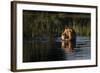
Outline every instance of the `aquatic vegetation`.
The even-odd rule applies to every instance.
[[[42,37],[47,36],[45,37],[50,36],[56,36],[58,35],[59,37],[64,30],[65,26],[70,27],[71,27],[76,31],[77,35],[86,36],[90,36],[91,34],[91,25],[90,20],[91,22],[91,18],[90,14],[86,13],[70,13],[58,12],[54,12],[38,11],[25,11],[24,9],[23,14],[23,33],[24,37],[38,37],[38,36]]]

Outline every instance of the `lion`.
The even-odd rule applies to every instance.
[[[63,48],[68,52],[73,52],[76,45],[76,34],[74,29],[72,28],[65,28],[65,29],[61,36],[62,42],[62,48]]]

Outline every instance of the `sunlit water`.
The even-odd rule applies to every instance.
[[[40,40],[42,39],[37,40],[39,39],[35,40],[24,40],[23,51],[23,62],[32,62],[47,61],[54,61],[69,60],[81,60],[90,59],[91,57],[91,51],[90,42],[90,38],[86,37],[77,37],[76,42],[76,47],[74,49],[76,50],[70,53],[69,51],[69,53],[64,50],[67,50],[61,47],[62,42],[60,38],[59,37],[57,38],[52,41],[47,41],[46,39]]]

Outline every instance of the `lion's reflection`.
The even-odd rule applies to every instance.
[[[62,45],[62,47],[65,51],[66,52],[71,53],[69,52],[74,52],[74,46],[75,44],[71,41],[62,41],[61,47]]]

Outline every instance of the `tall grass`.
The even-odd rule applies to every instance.
[[[91,32],[91,25],[90,20],[91,22],[90,18],[91,18],[90,14],[82,13],[71,13],[57,12],[53,12],[37,11],[25,11],[24,9],[23,14],[23,23],[24,23],[23,25],[24,29],[23,27],[23,32],[24,36],[29,37],[29,36],[31,37],[35,37],[39,36],[41,37],[48,36],[46,37],[50,36],[54,36],[56,34],[60,35],[64,30],[65,26],[71,27],[75,30],[77,35],[82,36],[90,36]]]

